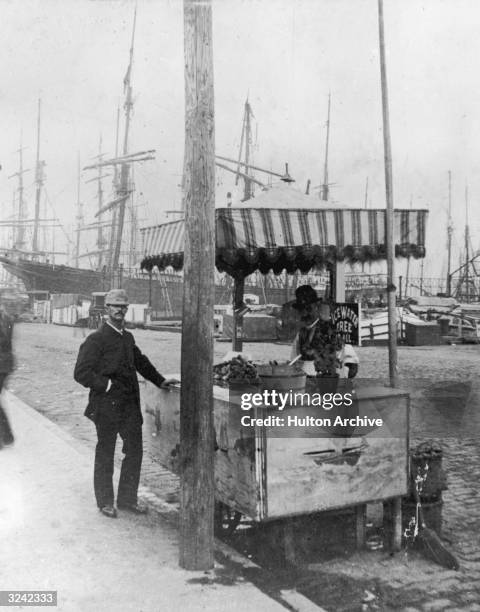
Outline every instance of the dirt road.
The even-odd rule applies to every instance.
[[[79,346],[84,338],[84,330],[63,326],[43,324],[18,324],[15,330],[15,350],[17,358],[17,368],[9,382],[10,389],[25,401],[82,440],[92,443],[92,424],[82,416],[88,392],[73,380],[73,370]],[[480,345],[417,347],[398,347],[400,386],[409,391],[412,397],[412,437],[443,437],[462,434],[463,429],[480,431],[479,414],[448,416],[449,401],[460,398],[462,402],[474,392],[480,369]],[[138,345],[162,373],[178,373],[180,369],[180,347],[181,337],[178,333],[135,330],[134,334]],[[386,347],[361,347],[357,349],[361,363],[358,377],[372,377],[388,382],[388,356]],[[243,349],[255,359],[288,359],[291,347],[284,344],[260,343],[247,343]],[[215,360],[219,361],[230,348],[230,344],[216,341],[215,346]]]
[[[433,438],[439,440],[444,449],[444,465],[448,473],[449,490],[444,493],[443,530],[462,566],[461,572],[449,572],[414,556],[393,559],[380,552],[355,553],[348,541],[348,529],[323,528],[319,523],[312,527],[312,535],[319,544],[318,554],[307,567],[298,572],[276,570],[269,575],[284,588],[296,588],[327,610],[357,610],[365,588],[375,593],[382,610],[398,609],[421,610],[480,610],[480,581],[479,534],[480,512],[478,479],[480,475],[480,453],[478,443],[480,432],[480,345],[429,347],[398,347],[400,386],[410,392],[412,402],[411,419],[411,442]],[[73,370],[79,346],[84,338],[82,330],[46,324],[19,324],[15,331],[16,370],[9,380],[9,388],[24,401],[92,448],[96,441],[94,426],[83,415],[88,392],[73,381]],[[135,330],[134,334],[138,345],[163,374],[178,373],[180,369],[180,333]],[[142,482],[160,496],[173,492],[177,485],[176,478],[156,464],[147,447],[142,470]],[[358,349],[361,364],[359,376],[376,378],[388,382],[388,356],[386,347],[363,347]],[[249,343],[243,349],[255,359],[288,359],[290,352],[289,345]],[[230,348],[230,343],[215,342],[215,360],[219,361]],[[343,533],[344,539],[335,536],[329,557],[325,553],[329,533]]]

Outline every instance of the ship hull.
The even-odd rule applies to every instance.
[[[27,291],[47,291],[51,293],[72,293],[89,295],[95,291],[105,291],[109,289],[108,283],[101,273],[94,270],[83,269],[62,265],[58,265],[32,261],[21,259],[15,260],[0,256],[0,262],[7,272],[21,280],[24,284]]]
[[[0,256],[0,263],[8,273],[14,276],[22,281],[27,291],[46,291],[52,294],[81,294],[89,297],[93,292],[109,291],[112,287],[112,280],[110,276],[98,271],[78,268],[69,266],[50,264],[23,259],[12,259]],[[151,304],[153,316],[163,318],[181,318],[183,303],[183,277],[176,274],[161,273],[149,275],[135,270],[133,274],[125,272],[117,277],[116,285],[120,286],[126,290],[131,303],[144,304]],[[224,304],[230,304],[232,299],[231,283],[227,282],[222,285],[215,286],[215,303]]]
[[[47,291],[52,294],[80,294],[88,296],[97,291],[109,291],[112,287],[112,278],[100,271],[33,261],[21,258],[17,259],[0,256],[0,264],[12,275],[22,280],[27,291]],[[183,277],[177,274],[155,273],[150,276],[137,270],[124,271],[123,276],[118,276],[116,284],[127,291],[131,303],[150,304],[153,318],[181,318],[183,306]],[[251,282],[246,282],[245,293],[258,296],[260,303],[281,304],[294,298],[295,285],[286,286],[266,286],[266,282],[258,284],[252,276]],[[233,280],[227,275],[215,283],[215,304],[232,304]]]

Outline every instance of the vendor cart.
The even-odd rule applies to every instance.
[[[357,546],[362,547],[365,541],[365,509],[368,502],[382,501],[391,503],[390,524],[386,526],[391,536],[391,547],[397,546],[401,538],[400,498],[408,491],[408,446],[409,396],[404,391],[381,387],[359,388],[356,393],[356,404],[352,412],[372,420],[381,418],[383,425],[352,428],[347,435],[339,435],[331,425],[313,430],[309,427],[286,428],[282,433],[272,427],[243,425],[242,418],[247,414],[236,400],[243,390],[237,387],[234,392],[227,388],[214,386],[214,420],[216,436],[215,465],[216,499],[232,510],[258,523],[354,506],[357,514]],[[180,406],[180,388],[162,391],[150,383],[145,383],[142,393],[146,432],[155,456],[168,469],[178,473]],[[288,405],[281,413],[284,419],[305,416],[306,408]],[[256,419],[278,412],[259,405],[254,412]],[[244,391],[251,392],[253,387],[245,385]]]
[[[357,406],[362,413],[380,413],[387,427],[354,436],[323,435],[317,439],[296,434],[292,439],[273,436],[266,427],[254,427],[247,432],[240,424],[241,411],[225,389],[214,387],[214,417],[216,433],[215,476],[217,499],[235,511],[260,522],[346,507],[355,507],[357,516],[357,541],[362,546],[365,533],[365,503],[382,499],[387,504],[392,546],[399,549],[401,533],[400,498],[407,493],[409,394],[392,388],[358,389]],[[343,262],[366,262],[386,258],[385,234],[386,210],[323,208],[310,196],[306,196],[286,186],[281,193],[273,189],[248,202],[249,206],[216,209],[216,265],[219,271],[227,271],[234,279],[233,311],[242,312],[244,278],[255,271],[281,273],[307,272],[313,268],[326,268],[331,273],[330,298],[342,301],[341,284]],[[143,397],[147,423],[161,462],[176,472],[178,459],[180,391],[159,391],[147,384]],[[180,269],[183,265],[184,222],[180,220],[142,230],[144,250],[143,268],[150,270],[154,267]],[[424,257],[425,227],[427,210],[394,210],[394,231],[395,253],[397,257]],[[242,318],[239,314],[234,323],[233,350],[241,350]],[[288,410],[293,413],[300,408],[291,406]]]

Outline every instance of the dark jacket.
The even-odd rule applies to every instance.
[[[337,333],[335,328],[330,321],[319,320],[313,327],[309,326],[300,328],[298,336],[298,347],[304,361],[314,361],[315,368],[316,372],[330,375],[334,375],[340,363],[337,357],[337,351],[341,350],[343,343],[341,336]]]
[[[0,374],[9,374],[14,368],[14,359],[12,347],[13,323],[13,318],[0,309]]]
[[[104,406],[124,407],[128,404],[128,409],[137,410],[141,419],[140,398],[137,371],[146,379],[159,386],[165,379],[142,353],[136,345],[133,335],[125,329],[121,335],[109,325],[104,322],[99,329],[89,335],[80,347],[74,372],[74,378],[77,382],[90,389],[89,400],[85,413],[87,417],[95,421],[98,411]],[[109,378],[112,382],[110,389],[106,391]]]

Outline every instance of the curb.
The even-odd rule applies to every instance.
[[[80,455],[85,458],[91,459],[92,451],[69,433],[64,431],[54,422],[50,420],[8,390],[3,390],[8,404],[15,404],[48,431],[71,447]],[[307,598],[293,589],[278,590],[278,598],[273,597],[269,594],[262,591],[266,596],[295,612],[328,612]],[[166,502],[144,485],[139,485],[139,497],[161,517],[171,523],[178,525],[179,512],[178,505]],[[215,553],[234,563],[244,569],[262,569],[262,568],[223,542],[215,538],[214,543]],[[260,590],[258,586],[249,581]]]

